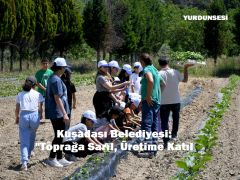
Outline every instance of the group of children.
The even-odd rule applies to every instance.
[[[111,130],[122,131],[126,130],[134,131],[133,127],[140,126],[140,117],[136,115],[139,113],[138,107],[141,101],[141,96],[139,95],[140,83],[140,78],[139,71],[142,71],[140,63],[135,63],[134,72],[132,73],[130,65],[125,65],[119,74],[119,76],[114,78],[120,68],[117,61],[111,61],[109,64],[105,61],[98,62],[99,70],[96,76],[96,87],[97,91],[94,96],[93,101],[96,113],[90,110],[84,112],[80,123],[70,128],[71,110],[76,108],[76,89],[74,85],[71,81],[71,74],[73,73],[68,67],[64,58],[57,58],[50,69],[48,70],[49,62],[46,58],[41,61],[42,69],[37,72],[35,76],[31,76],[27,77],[23,86],[23,91],[19,93],[16,99],[16,108],[15,112],[16,118],[16,124],[19,124],[20,147],[22,156],[22,165],[20,170],[27,170],[27,165],[28,159],[35,155],[33,151],[36,136],[36,132],[42,118],[42,110],[43,102],[45,105],[45,120],[50,118],[55,135],[52,144],[65,145],[71,145],[75,143],[84,145],[86,150],[75,152],[63,149],[65,156],[64,158],[61,150],[51,151],[46,163],[54,167],[61,167],[69,165],[78,157],[83,157],[94,152],[88,150],[88,143],[92,143],[95,145],[102,145],[104,142],[112,140],[111,134]],[[97,132],[106,132],[108,137],[90,138],[57,137],[57,130],[63,130],[69,132],[77,132],[82,131],[83,133],[89,130]],[[129,86],[131,84],[132,93],[129,93]],[[129,74],[132,74],[130,84],[129,79]],[[38,92],[34,90],[38,85]],[[134,121],[131,116],[135,117]],[[103,72],[101,70],[103,66]],[[106,72],[106,77],[104,72]]]
[[[87,146],[91,143],[96,146],[112,140],[111,130],[115,130],[118,132],[128,130],[133,132],[135,127],[144,124],[138,114],[141,109],[142,100],[141,93],[141,83],[143,67],[144,67],[144,79],[147,67],[153,66],[144,64],[138,62],[134,63],[134,71],[131,73],[131,66],[127,64],[120,68],[117,61],[112,61],[108,63],[104,60],[98,63],[98,71],[95,78],[96,92],[93,97],[94,112],[90,110],[84,112],[80,123],[70,128],[71,110],[76,108],[76,89],[74,85],[71,81],[71,74],[73,73],[69,68],[64,58],[56,58],[50,70],[48,68],[49,62],[44,58],[41,63],[42,69],[37,72],[35,77],[31,76],[27,77],[23,86],[23,91],[19,93],[16,99],[16,124],[19,124],[20,147],[22,156],[22,165],[21,170],[27,170],[27,163],[29,158],[35,155],[33,151],[36,133],[42,118],[42,109],[43,101],[45,104],[45,119],[50,119],[55,135],[51,145],[71,145],[80,144],[84,146],[85,151],[72,151],[68,149],[59,149],[55,151],[51,150],[50,154],[46,162],[50,166],[59,168],[70,165],[77,157],[82,157],[97,151],[89,151]],[[159,115],[159,131],[169,130],[168,119],[171,110],[173,114],[173,118],[172,139],[177,139],[177,133],[179,124],[180,102],[180,96],[178,90],[178,86],[179,82],[188,82],[187,68],[192,65],[184,66],[184,76],[181,75],[179,71],[169,68],[169,61],[168,57],[160,57],[159,64],[162,70],[158,73],[165,85],[160,101],[161,103]],[[71,137],[58,137],[58,131],[66,131],[71,134],[80,132],[85,133],[89,130],[97,133],[101,132],[107,134],[107,136],[94,138],[90,137],[83,138],[70,136]],[[165,149],[169,138],[163,138]],[[38,92],[33,90],[38,86]],[[61,154],[63,150],[65,157]],[[144,86],[148,88],[145,82]],[[120,69],[120,73],[116,76]]]

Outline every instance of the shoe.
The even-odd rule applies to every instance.
[[[163,143],[163,138],[158,137],[158,141],[159,143]]]
[[[168,141],[166,142],[164,142],[164,149],[168,149]]]
[[[78,158],[73,154],[65,154],[65,159],[69,161],[74,161]]]
[[[179,139],[177,135],[172,135],[172,136],[171,140],[175,141],[179,140]]]
[[[138,152],[138,157],[141,158],[147,158],[152,159],[154,157],[154,153],[146,152],[140,152],[139,154]]]
[[[63,166],[63,165],[59,163],[59,160],[58,162],[56,158],[52,160],[51,160],[48,158],[45,163],[53,167],[62,168]]]
[[[20,167],[20,171],[28,170],[27,169],[27,164],[22,164],[21,169]]]
[[[28,156],[28,160],[29,159],[35,156],[35,153],[32,151],[30,155]]]
[[[67,160],[63,157],[62,159],[57,162],[63,166],[67,166],[72,164],[74,162],[71,162]]]

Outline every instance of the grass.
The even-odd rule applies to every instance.
[[[13,67],[14,71],[10,72],[10,65],[8,61],[4,61],[4,71],[0,73],[0,97],[12,96],[17,94],[22,91],[21,87],[24,82],[25,78],[30,75],[34,75],[41,67],[40,62],[38,59],[36,69],[31,61],[30,65],[28,70],[27,67],[27,62],[23,60],[23,71],[19,72],[19,62],[14,62]],[[217,64],[215,68],[214,63],[214,59],[210,58],[206,60],[206,65],[188,69],[189,77],[206,78],[212,77],[219,78],[227,78],[233,74],[240,75],[240,56],[231,57],[227,58],[226,56],[221,56],[223,57],[217,59]],[[72,75],[72,81],[76,87],[82,86],[93,85],[97,67],[97,62],[69,61],[66,62],[73,67],[70,68],[74,72]],[[174,66],[170,61],[170,67],[178,70],[183,74],[183,67]],[[153,63],[156,68],[160,70],[158,63],[157,58],[153,58]],[[126,64],[130,62],[123,60],[119,63],[121,67]],[[13,80],[5,79],[7,78],[18,78]],[[50,69],[52,61],[49,66]]]

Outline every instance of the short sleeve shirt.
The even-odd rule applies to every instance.
[[[34,111],[38,110],[38,104],[39,102],[43,102],[44,100],[43,95],[38,92],[34,90],[29,90],[31,91],[23,91],[19,93],[16,99],[16,102],[20,104],[20,111]]]
[[[140,92],[141,87],[141,83],[140,83],[142,78],[138,76],[140,75],[133,73],[131,76],[130,81],[131,85],[135,86],[134,87],[135,93],[139,94]]]
[[[47,87],[46,91],[45,102],[45,113],[46,119],[56,119],[61,118],[64,116],[58,107],[54,98],[54,95],[60,95],[60,98],[62,102],[64,108],[67,114],[70,114],[70,109],[69,109],[67,93],[67,89],[65,85],[62,80],[58,76],[54,75],[51,75],[49,78]]]
[[[177,70],[176,70],[169,68],[164,68],[159,71],[160,74],[163,78],[166,83],[166,87],[163,93],[162,92],[161,104],[173,104],[180,103],[180,96],[178,88],[179,84],[179,82],[182,82],[184,78],[184,76]]]
[[[130,108],[125,108],[124,110],[126,114],[131,114]]]
[[[109,81],[102,75],[98,75],[96,79],[96,88],[98,92],[105,92],[103,91],[108,92],[109,92],[111,91],[107,89],[102,85],[107,82]]]
[[[68,82],[65,84],[67,89],[68,100],[69,108],[72,109],[72,94],[76,92],[76,90],[75,86],[72,82]]]
[[[153,77],[154,84],[153,85],[153,89],[151,95],[152,98],[155,103],[160,104],[161,98],[161,94],[160,83],[164,80],[158,72],[156,68],[152,65],[149,65],[144,67],[143,72],[141,83],[142,83],[141,93],[142,101],[144,100],[147,94],[147,80],[145,74],[147,73],[151,73]]]
[[[37,83],[41,83],[43,87],[47,88],[45,87],[47,87],[47,82],[51,74],[53,74],[53,71],[49,69],[48,69],[45,71],[41,69],[42,70],[37,71],[36,75],[35,76],[37,80]],[[45,91],[38,87],[38,92],[42,94],[44,97],[45,95]]]
[[[99,123],[94,123],[93,128],[94,130],[99,127],[101,126],[105,126],[111,123],[106,119],[108,118],[100,118],[102,119],[98,118],[97,117],[97,122]]]
[[[81,132],[85,133],[88,130],[85,124],[81,123],[80,123],[76,125],[67,130],[67,133],[69,133],[72,135],[69,137],[65,137],[64,135],[63,142],[63,143],[67,141],[77,142],[81,140],[82,138],[83,137],[78,137],[78,133]]]

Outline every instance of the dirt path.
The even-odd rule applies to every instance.
[[[157,157],[152,159],[146,159],[138,158],[131,153],[128,153],[128,157],[126,160],[122,160],[117,169],[118,172],[112,180],[132,180],[153,179],[157,179],[166,180],[171,177],[176,173],[177,167],[174,161],[182,160],[183,154],[187,151],[170,151],[164,150],[162,151],[158,151]],[[197,84],[203,88],[203,92],[195,99],[194,99],[192,104],[185,107],[183,109],[180,116],[180,123],[178,137],[179,135],[179,140],[176,144],[183,142],[187,144],[191,143],[202,121],[204,121],[207,115],[206,110],[213,107],[213,104],[216,102],[217,98],[216,94],[222,87],[226,87],[228,85],[229,81],[225,79],[202,79],[198,80],[194,79],[189,82],[192,84]],[[182,85],[180,88],[180,93],[182,90]]]
[[[45,164],[45,161],[49,154],[48,150],[42,151],[39,147],[35,147],[36,156],[29,160],[28,167],[29,165],[28,171],[24,172],[20,172],[19,170],[21,166],[21,158],[18,131],[18,126],[14,124],[15,120],[14,116],[15,104],[15,98],[7,98],[9,99],[0,100],[0,173],[0,179],[23,179],[21,180],[30,179],[62,179],[68,176],[78,168],[78,167],[83,165],[89,157],[83,158],[79,158],[70,166],[58,169],[52,168]],[[188,93],[193,89],[199,86],[204,89],[203,93],[190,105],[184,108],[181,114],[180,132],[179,130],[180,141],[186,142],[186,143],[192,139],[199,125],[206,115],[206,109],[215,102],[217,91],[222,87],[227,85],[228,80],[224,79],[190,79],[187,84],[180,83],[180,95],[182,96]],[[138,159],[130,153],[128,159],[121,162],[118,167],[118,172],[114,179],[144,179],[148,177],[165,179],[165,177],[170,177],[175,172],[176,168],[174,165],[174,161],[182,157],[182,152],[159,152],[159,156],[155,160]],[[91,85],[91,87],[77,88],[77,109],[72,111],[72,115],[71,126],[72,126],[80,122],[81,115],[87,110],[94,110],[92,103],[92,99],[95,92],[95,87]],[[50,121],[43,119],[37,132],[36,143],[51,143],[54,135]],[[163,158],[163,153],[165,154]]]

